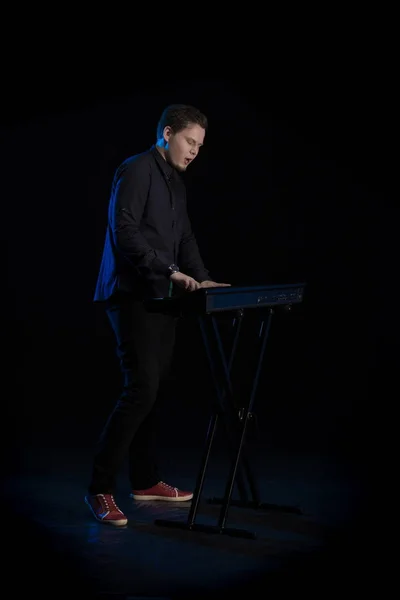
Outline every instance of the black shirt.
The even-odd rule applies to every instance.
[[[173,263],[177,264],[182,272],[193,277],[200,282],[210,278],[208,270],[204,266],[192,228],[187,209],[186,189],[181,176],[172,166],[167,163],[156,148],[152,146],[149,150],[126,159],[116,170],[112,184],[108,213],[108,221],[102,258],[93,301],[107,301],[116,291],[129,292],[136,298],[164,297],[169,295],[169,274],[168,267]]]

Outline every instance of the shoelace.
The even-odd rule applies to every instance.
[[[113,495],[109,495],[110,501],[110,505],[105,495],[101,494],[100,495],[104,502],[106,507],[108,511],[116,510],[117,512],[121,512],[121,511],[116,504],[114,499]]]
[[[169,485],[161,481],[160,484],[161,485],[166,488],[170,490],[176,491],[177,493],[177,488]]]

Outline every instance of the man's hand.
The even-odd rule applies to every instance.
[[[200,288],[200,284],[196,280],[189,276],[181,272],[177,272],[170,275],[170,280],[179,287],[187,291],[191,292],[196,290]]]
[[[199,287],[202,288],[206,288],[225,287],[230,287],[231,285],[232,284],[224,283],[218,283],[210,280],[206,280],[202,282],[201,283]]]

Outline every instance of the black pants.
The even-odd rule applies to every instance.
[[[161,479],[155,455],[156,445],[155,424],[156,414],[155,407],[160,385],[168,373],[171,365],[175,340],[177,318],[172,316],[148,312],[142,302],[123,297],[107,308],[107,314],[115,334],[117,345],[117,352],[123,377],[123,388],[122,393],[109,418],[100,437],[98,450],[94,459],[92,475],[88,490],[90,494],[107,493],[114,493],[116,484],[116,476],[124,460],[128,456],[129,478],[132,489],[145,489],[154,485]]]

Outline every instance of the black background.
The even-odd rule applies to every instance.
[[[23,64],[3,72],[1,127],[3,279],[3,428],[8,444],[74,447],[92,446],[119,392],[119,376],[111,333],[102,310],[91,303],[104,239],[111,178],[121,160],[154,144],[157,121],[164,106],[177,101],[196,105],[208,115],[210,127],[203,150],[186,175],[191,219],[205,263],[215,279],[241,285],[307,282],[305,303],[291,314],[276,314],[255,405],[264,441],[295,451],[334,452],[363,461],[377,428],[379,412],[370,390],[382,350],[392,343],[391,304],[381,303],[396,280],[392,259],[395,246],[396,208],[393,201],[394,154],[392,150],[395,113],[391,99],[391,79],[383,69],[371,69],[367,62],[347,59],[305,68],[300,62],[271,69],[262,62],[253,75],[246,69],[221,70],[217,77],[175,78],[154,73],[154,64],[144,75],[115,63],[98,65],[69,57],[53,66],[28,56]],[[213,394],[199,334],[193,322],[180,324],[175,360],[163,410],[176,443],[202,443]],[[242,359],[250,355],[250,340]]]

